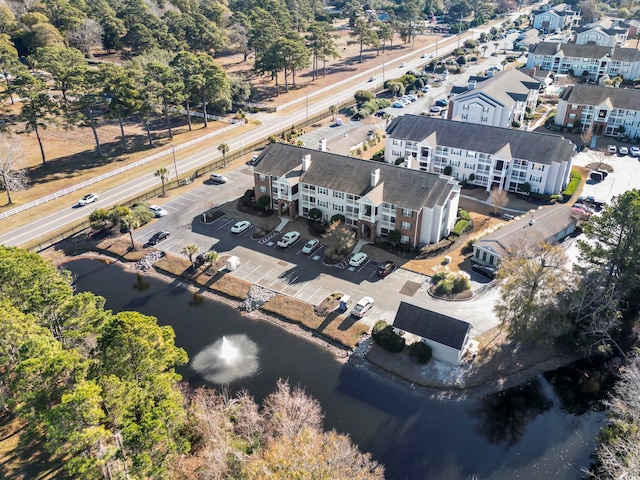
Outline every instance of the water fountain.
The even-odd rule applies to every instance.
[[[259,367],[258,360],[258,346],[245,335],[232,335],[223,337],[212,344],[206,347],[192,358],[191,367],[209,382],[217,384],[228,384],[239,379],[250,376],[257,372]]]

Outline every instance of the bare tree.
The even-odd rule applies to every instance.
[[[99,23],[94,20],[86,18],[81,25],[70,31],[68,35],[68,38],[70,45],[83,52],[87,57],[92,58],[93,56],[91,52],[92,47],[100,46],[102,41],[102,36],[104,33],[104,29]]]
[[[588,148],[591,143],[591,141],[593,137],[593,129],[594,128],[590,127],[586,129],[580,134],[581,141],[582,139],[584,146],[584,147]]]
[[[501,189],[495,186],[491,191],[490,195],[488,199],[489,203],[493,206],[493,211],[494,215],[498,213],[499,209],[505,206],[508,202],[508,195],[506,190]]]
[[[325,242],[326,246],[325,254],[330,258],[337,258],[346,255],[356,245],[356,235],[354,231],[344,226],[343,222],[337,221],[330,226],[330,233]]]
[[[268,396],[263,403],[263,414],[266,420],[265,433],[270,438],[287,437],[292,438],[296,436],[305,428],[321,430],[323,416],[319,402],[307,396],[301,388],[291,388],[287,382],[280,379],[277,383],[276,391]]]
[[[3,135],[0,139],[0,187],[4,188],[7,194],[8,204],[12,204],[13,200],[11,196],[11,191],[19,191],[25,189],[28,185],[28,179],[23,167],[23,158],[22,142],[18,137],[11,135]]]
[[[638,402],[640,395],[640,358],[635,356],[630,363],[621,369],[621,377],[615,386],[611,399],[604,402],[610,422],[600,434],[600,443],[595,453],[597,465],[592,471],[587,472],[588,478],[607,479],[628,479],[637,478],[637,474],[640,470],[640,416],[640,406]]]

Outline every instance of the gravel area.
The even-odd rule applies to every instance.
[[[253,285],[249,290],[247,297],[242,303],[240,308],[246,312],[250,312],[258,309],[265,303],[273,298],[277,294],[270,290],[264,288],[257,285]]]

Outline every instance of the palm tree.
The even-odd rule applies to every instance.
[[[497,51],[497,47],[498,49],[499,44],[500,43],[496,42],[492,45],[494,45],[494,55]]]
[[[166,195],[165,188],[165,182],[169,177],[169,172],[167,168],[163,167],[156,171],[154,175],[160,177],[162,184],[162,195],[164,196]]]
[[[209,267],[216,263],[219,257],[219,254],[214,250],[212,250],[207,252],[204,256],[205,264]]]
[[[129,214],[120,218],[120,226],[124,229],[129,233],[131,242],[131,250],[135,250],[135,245],[133,237],[133,230],[139,227],[141,223],[139,217]]]
[[[332,116],[332,121],[335,121],[337,110],[338,112],[338,109],[336,105],[331,105],[329,108],[329,112]]]
[[[226,165],[226,154],[229,152],[230,148],[228,144],[224,143],[222,143],[217,147],[218,151],[220,151],[223,157],[223,163],[225,167]]]
[[[482,47],[483,53],[483,58],[485,58],[486,54],[486,49],[487,51],[488,47],[487,45],[483,45]]]
[[[192,270],[195,269],[193,256],[198,253],[199,249],[199,248],[196,244],[192,243],[188,243],[182,248],[180,252],[188,257],[191,263]]]

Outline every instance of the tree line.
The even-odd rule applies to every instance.
[[[75,294],[71,275],[38,256],[17,248],[0,246],[0,400],[3,410],[20,419],[24,426],[21,435],[23,441],[41,441],[52,459],[72,477],[81,479],[182,478],[309,478],[382,479],[384,471],[369,455],[361,453],[346,435],[322,431],[322,414],[319,404],[298,389],[280,381],[260,408],[245,392],[233,397],[227,393],[206,389],[192,390],[181,382],[174,368],[188,362],[187,353],[175,345],[173,328],[159,326],[155,318],[132,312],[114,313],[104,308],[105,299],[88,292]]]
[[[640,409],[637,402],[637,394],[640,389],[637,352],[640,305],[640,190],[634,189],[617,196],[596,215],[592,215],[581,225],[585,237],[577,242],[579,257],[573,268],[568,267],[569,261],[562,247],[541,242],[534,245],[514,244],[501,264],[498,276],[500,280],[500,298],[495,307],[495,312],[512,340],[517,343],[544,343],[561,345],[587,354],[615,358],[622,362],[621,376],[611,401],[607,402],[610,424],[599,434],[599,446],[596,452],[596,464],[589,473],[595,478],[611,479],[637,475],[640,462],[640,422]]]

